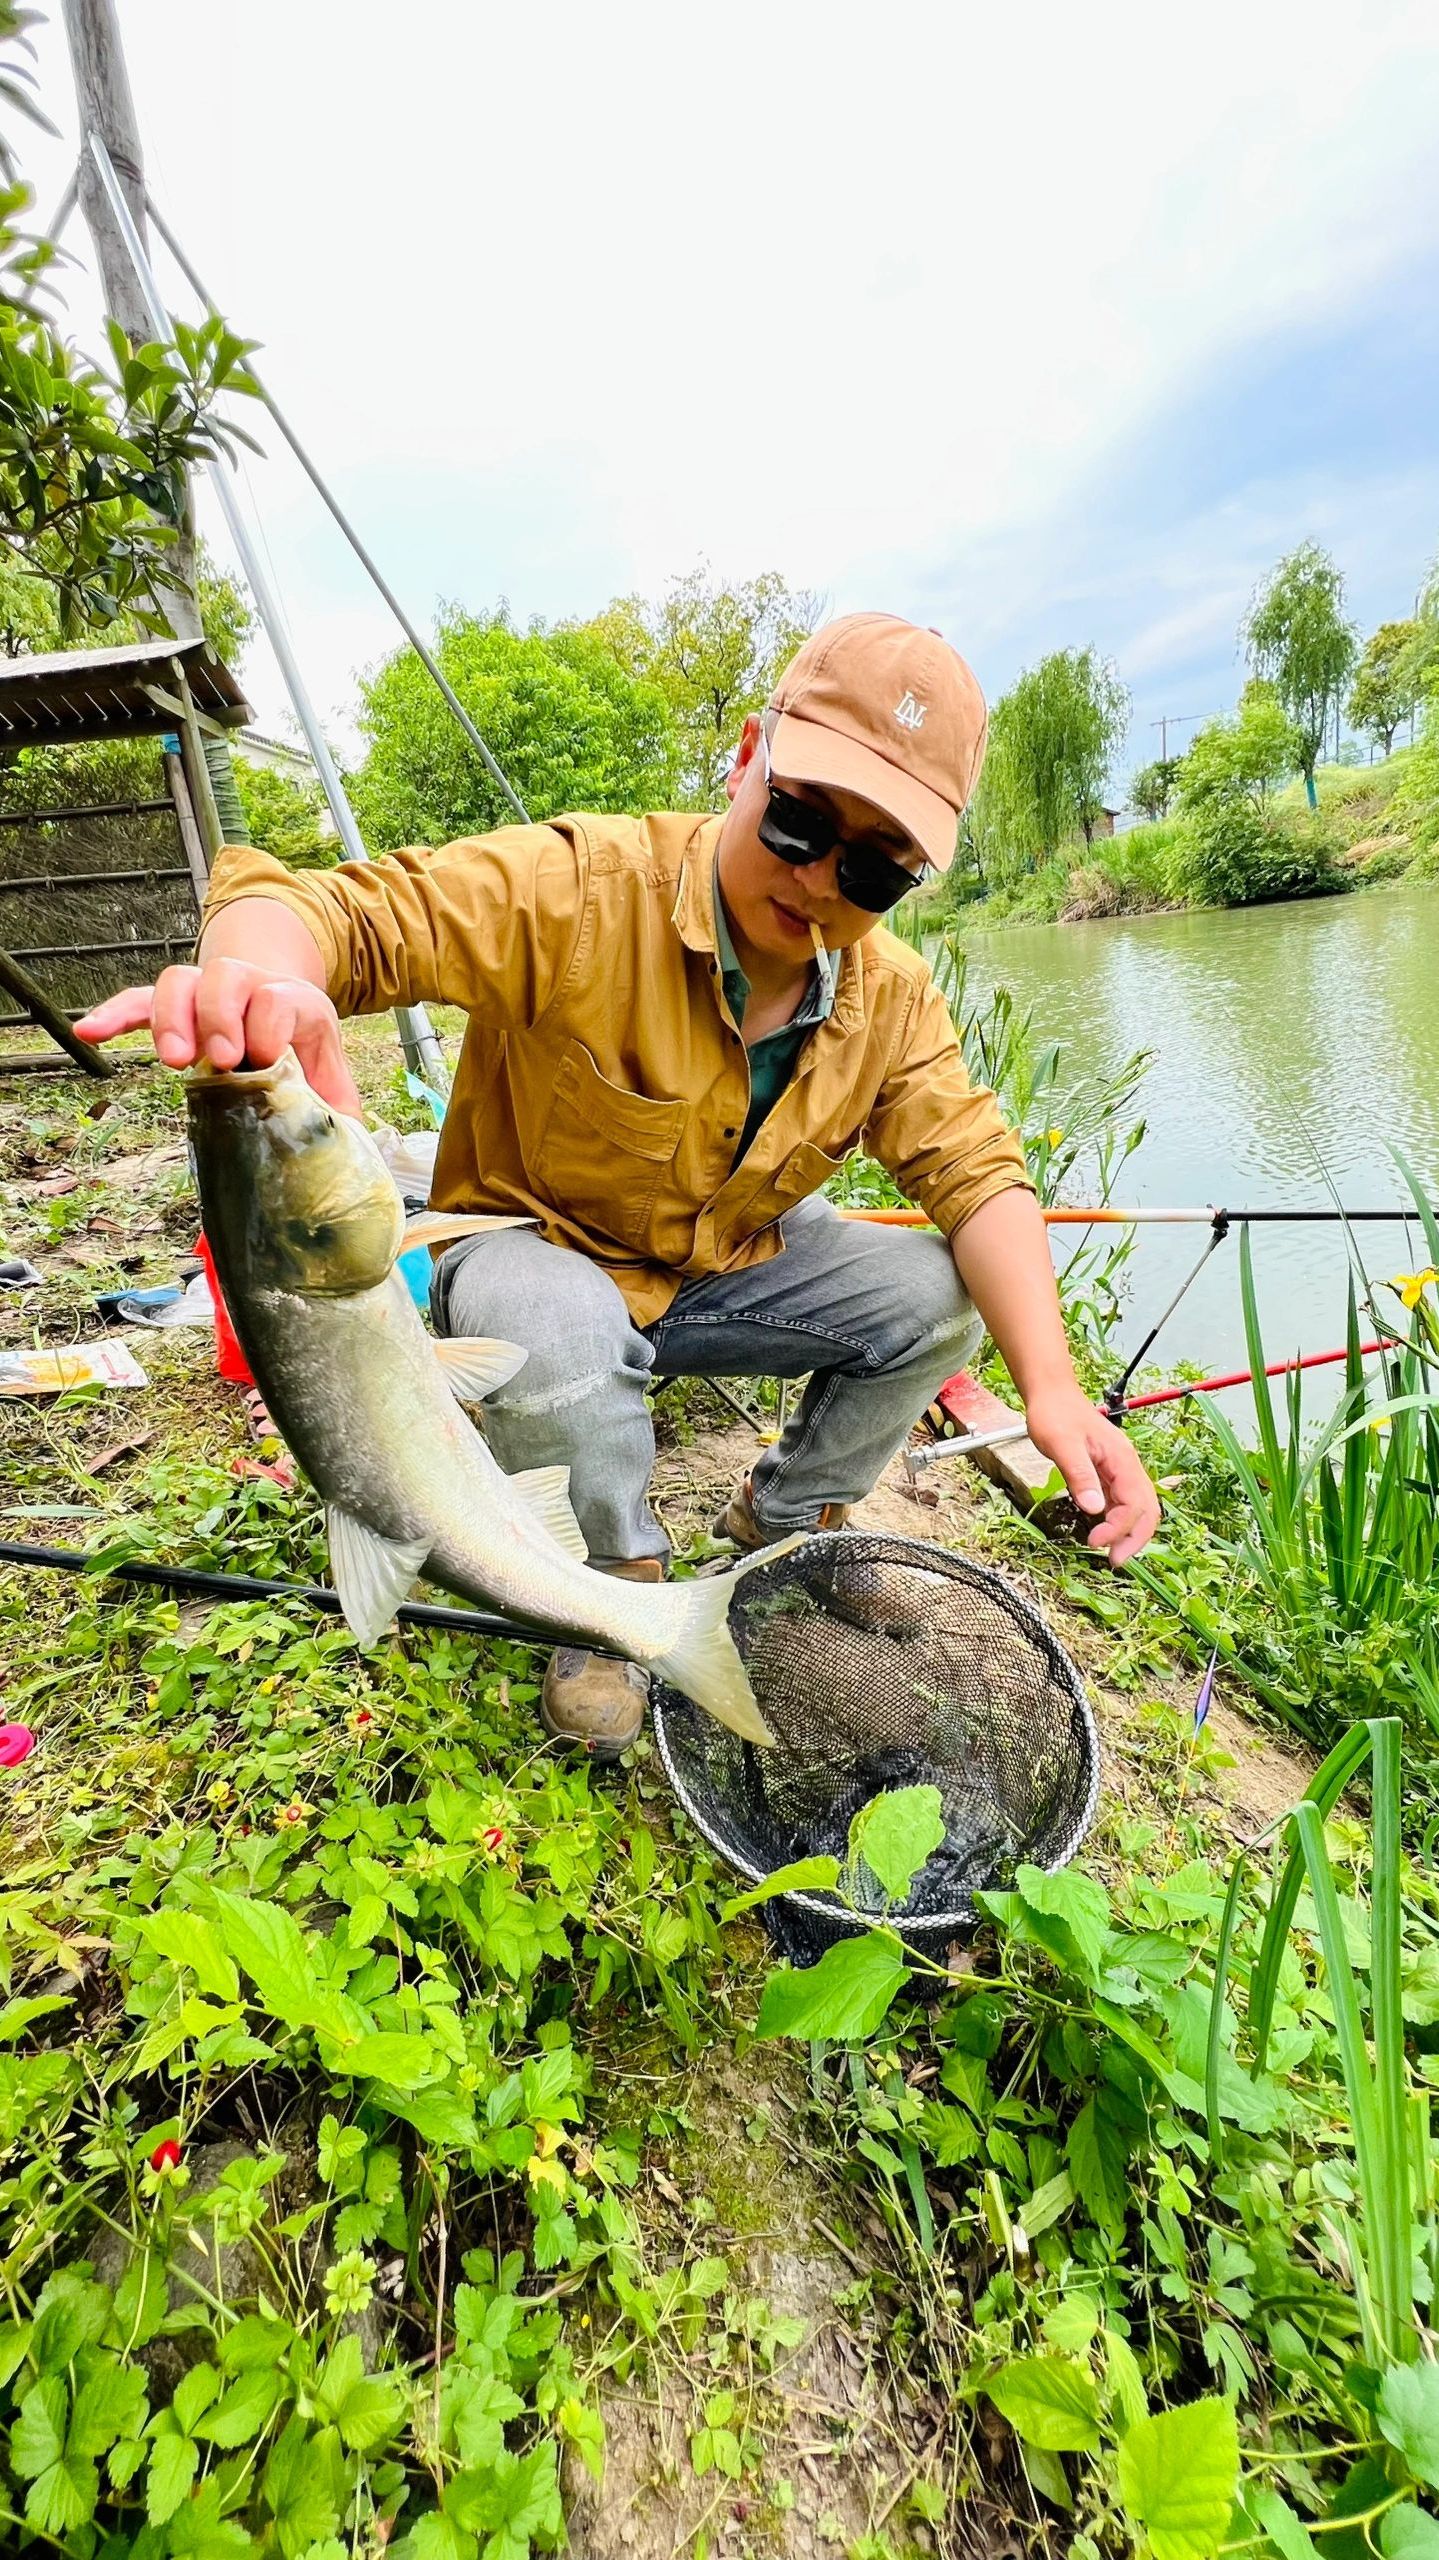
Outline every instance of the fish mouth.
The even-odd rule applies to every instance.
[[[211,1102],[222,1107],[231,1102],[282,1108],[310,1090],[292,1050],[286,1050],[277,1061],[262,1067],[243,1065],[233,1069],[221,1069],[205,1058],[198,1059],[186,1075],[187,1096],[192,1100]]]

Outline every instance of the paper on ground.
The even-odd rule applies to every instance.
[[[146,1373],[123,1342],[108,1340],[89,1345],[71,1346],[61,1350],[19,1348],[0,1352],[0,1398],[59,1394],[90,1384],[108,1388],[146,1387],[149,1382]]]

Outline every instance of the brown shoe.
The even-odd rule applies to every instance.
[[[776,1542],[774,1534],[765,1531],[757,1519],[752,1506],[751,1480],[747,1478],[712,1523],[711,1535],[717,1540],[725,1540],[749,1553]],[[849,1506],[836,1503],[823,1505],[815,1526],[819,1530],[837,1530],[844,1526],[849,1516]]]
[[[545,1729],[554,1739],[582,1749],[596,1763],[612,1764],[637,1740],[642,1730],[650,1677],[639,1665],[577,1647],[560,1647],[552,1654],[543,1679],[539,1714]],[[645,1558],[601,1568],[623,1579],[658,1582],[664,1578],[660,1560]]]

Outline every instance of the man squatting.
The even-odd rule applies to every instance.
[[[971,1086],[951,1019],[921,957],[880,920],[917,883],[948,868],[985,749],[986,707],[970,668],[938,635],[885,614],[836,619],[807,641],[737,743],[725,814],[569,815],[323,873],[294,874],[255,849],[227,848],[215,863],[197,964],[100,1005],[78,1029],[97,1040],[148,1024],[162,1063],[266,1066],[291,1044],[312,1087],[343,1112],[363,1109],[341,1045],[340,1018],[429,1001],[463,1008],[468,1026],[437,1156],[432,1207],[526,1216],[534,1225],[462,1239],[439,1258],[431,1290],[437,1330],[520,1342],[528,1362],[483,1408],[488,1442],[506,1472],[563,1462],[592,1565],[607,1573],[658,1580],[670,1551],[647,1499],[655,1444],[645,1390],[652,1377],[756,1375],[807,1380],[798,1408],[721,1512],[715,1531],[743,1550],[843,1520],[873,1486],[940,1384],[991,1334],[1023,1399],[1027,1428],[1093,1524],[1088,1542],[1121,1565],[1152,1536],[1159,1502],[1135,1451],[1080,1390],[1066,1342],[1046,1234],[1020,1146],[989,1092]],[[647,1679],[636,1666],[561,1646],[546,1671],[541,1710],[549,1732],[612,1759],[641,1731]],[[856,1145],[866,1148],[933,1222],[934,1233],[843,1222],[820,1189]]]

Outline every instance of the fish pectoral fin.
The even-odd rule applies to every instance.
[[[405,1599],[429,1553],[429,1540],[391,1541],[336,1504],[327,1508],[327,1526],[332,1576],[346,1622],[362,1648],[373,1645],[392,1620],[399,1603]]]
[[[588,1562],[589,1549],[569,1499],[570,1469],[564,1465],[553,1465],[516,1473],[506,1480],[522,1498],[526,1507],[570,1555],[580,1562]]]
[[[432,1246],[491,1231],[538,1224],[535,1219],[521,1216],[474,1214],[423,1211],[406,1223],[401,1250],[408,1251],[419,1246]]]
[[[449,1387],[460,1402],[477,1403],[516,1374],[528,1358],[527,1350],[510,1342],[488,1337],[436,1337],[434,1348]]]

